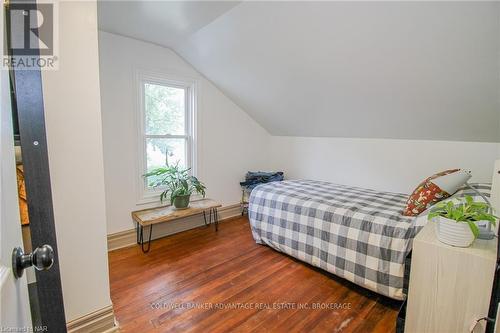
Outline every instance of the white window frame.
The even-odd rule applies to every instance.
[[[162,189],[158,188],[154,189],[148,188],[146,180],[143,176],[147,170],[147,157],[146,138],[181,138],[186,140],[186,166],[191,168],[191,174],[197,177],[197,126],[198,84],[197,79],[167,73],[153,72],[140,70],[136,70],[136,77],[138,121],[138,142],[137,191],[138,197],[137,204],[146,204],[158,201]],[[186,130],[185,135],[173,135],[169,134],[161,135],[146,135],[145,128],[145,97],[144,85],[148,83],[185,89],[186,93],[185,112],[185,122]]]

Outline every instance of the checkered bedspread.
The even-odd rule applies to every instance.
[[[264,244],[376,292],[395,299],[404,299],[403,289],[404,262],[406,256],[411,249],[412,240],[425,222],[425,218],[408,217],[401,215],[409,195],[371,190],[318,181],[304,180],[291,180],[260,185],[252,191],[249,203],[249,217],[253,236],[257,243]]]

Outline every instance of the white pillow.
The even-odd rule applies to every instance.
[[[455,193],[459,189],[472,177],[470,170],[459,169],[461,170],[433,179],[429,181],[433,183],[441,189],[451,195]]]

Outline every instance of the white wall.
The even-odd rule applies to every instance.
[[[299,178],[325,180],[337,183],[376,189],[406,193],[411,192],[420,181],[434,173],[453,168],[466,168],[472,171],[473,177],[471,181],[486,182],[491,182],[494,161],[499,155],[499,143],[490,143],[408,140],[374,139],[329,138],[287,137],[273,137],[271,146],[272,168],[284,170],[287,178]]]
[[[99,35],[101,92],[106,196],[106,208],[109,234],[134,228],[130,215],[131,211],[148,207],[143,205],[137,205],[136,179],[138,175],[137,164],[139,158],[137,150],[137,127],[136,88],[134,84],[134,71],[138,69],[162,72],[193,77],[199,80],[198,131],[198,174],[200,179],[205,182],[208,188],[207,195],[227,205],[238,203],[241,195],[239,183],[247,170],[264,169],[269,166],[266,145],[270,137],[267,132],[236,105],[219,91],[214,85],[199,74],[172,50],[136,40],[100,31]]]
[[[82,2],[60,2],[59,13],[59,71],[42,71],[49,157],[52,191],[66,319],[70,321],[111,304],[109,288],[107,252],[103,157],[102,153],[101,116],[99,93],[98,50],[96,4],[94,0]]]
[[[241,109],[170,49],[100,31],[100,57],[102,110],[108,234],[133,228],[130,214],[132,210],[150,207],[136,205],[137,195],[135,186],[137,174],[136,125],[135,89],[133,78],[135,68],[198,77],[201,87],[199,149],[199,177],[208,184],[208,195],[228,205],[239,201],[240,191],[238,183],[247,170],[283,170],[288,178],[312,178],[385,190],[403,192],[410,192],[418,182],[429,175],[447,168],[461,167],[472,169],[475,181],[490,181],[494,158],[500,155],[500,145],[496,143],[386,139],[357,139],[271,136],[256,123]],[[294,122],[299,126],[312,116],[309,109],[308,113],[301,112],[300,119]],[[237,76],[244,81],[251,77],[246,75]],[[481,135],[470,140],[484,140]],[[205,54],[206,50],[202,48],[198,52]],[[275,114],[273,110],[267,110],[268,114]],[[280,121],[287,117],[278,117]]]

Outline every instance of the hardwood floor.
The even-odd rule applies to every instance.
[[[358,332],[394,332],[397,312],[400,303],[371,292],[254,242],[247,218],[243,217],[222,222],[217,234],[212,227],[202,227],[154,241],[151,252],[143,254],[138,246],[109,252],[111,293],[115,314],[122,332]],[[324,309],[312,309],[320,304]]]

